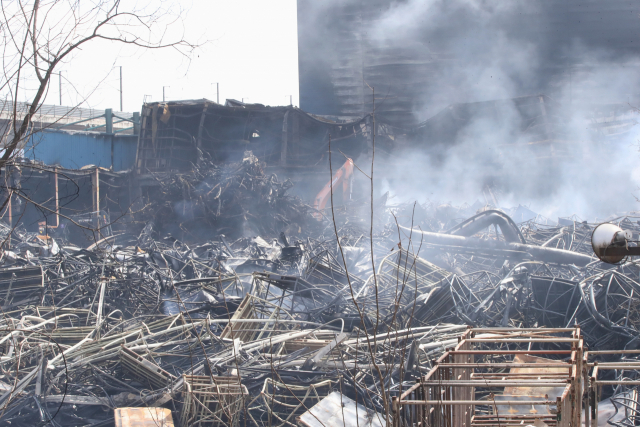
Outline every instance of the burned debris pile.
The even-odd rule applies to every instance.
[[[223,234],[232,237],[243,237],[259,235],[274,235],[283,230],[294,230],[297,234],[301,227],[307,227],[314,224],[310,221],[310,212],[312,208],[305,204],[298,198],[286,193],[293,185],[289,179],[281,182],[275,174],[265,174],[263,165],[251,151],[246,151],[241,162],[221,165],[202,159],[200,166],[187,172],[165,173],[156,173],[152,175],[158,184],[148,195],[149,202],[136,216],[136,221],[146,223],[152,218],[157,229],[166,231],[176,236],[185,235],[190,239],[202,239],[201,233],[210,233],[211,237]]]
[[[159,176],[157,204],[146,209],[156,214],[138,236],[118,235],[85,248],[55,237],[27,234],[0,227],[0,235],[11,236],[11,249],[2,250],[0,277],[1,328],[0,333],[0,418],[5,425],[110,425],[136,408],[157,408],[151,417],[172,418],[174,425],[228,426],[249,425],[293,426],[340,425],[326,420],[348,417],[351,425],[410,425],[407,412],[399,411],[418,380],[440,374],[442,363],[468,363],[453,350],[463,336],[467,343],[493,342],[482,363],[511,364],[524,379],[526,364],[548,360],[506,359],[507,351],[538,352],[553,363],[568,363],[577,347],[561,344],[581,342],[591,352],[585,363],[630,363],[627,370],[596,372],[592,384],[602,381],[590,405],[612,398],[617,425],[630,425],[639,407],[636,388],[619,383],[637,380],[640,327],[640,267],[631,261],[613,267],[594,258],[589,241],[595,224],[565,220],[555,225],[537,218],[517,223],[502,211],[486,208],[461,218],[462,209],[419,207],[421,229],[391,222],[369,234],[344,224],[330,225],[313,218],[305,203],[286,195],[288,184],[264,174],[256,158],[248,152],[243,161],[223,168],[204,167],[189,174]],[[550,423],[558,411],[567,411],[549,390],[541,418]],[[635,217],[611,219],[638,237],[640,226]],[[400,221],[411,206],[384,207]],[[548,383],[567,384],[567,377],[555,374],[552,368]],[[188,240],[167,227],[173,220],[187,233]],[[481,377],[490,382],[506,374],[504,369]],[[492,393],[477,393],[475,400],[498,398]],[[551,328],[574,335],[556,339]],[[165,201],[183,199],[182,206]],[[196,224],[210,231],[197,232]]]

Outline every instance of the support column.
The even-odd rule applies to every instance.
[[[133,112],[133,118],[132,116],[133,126],[133,132],[135,135],[139,135],[140,133],[140,113],[138,112]]]
[[[113,114],[112,109],[105,109],[105,132],[110,142],[111,150],[111,170],[114,170],[114,147],[113,124]]]
[[[201,161],[202,155],[201,157],[202,145],[202,136],[205,119],[207,111],[209,104],[205,102],[203,109],[199,125],[197,138],[196,142],[197,146],[196,159],[196,164],[198,167],[201,165]]]
[[[105,124],[106,130],[104,131],[108,134],[112,134],[113,132],[113,116],[112,109],[106,109],[105,112],[105,118],[106,126]]]
[[[95,228],[99,228],[100,195],[99,188],[99,169],[100,168],[96,167],[94,172],[92,175],[92,189],[93,209],[95,217]]]
[[[286,166],[287,164],[288,136],[288,121],[290,110],[288,110],[284,115],[282,132],[281,153],[280,166]]]
[[[300,122],[300,114],[293,114],[291,118],[291,134],[289,138],[290,148],[287,150],[292,154],[290,155],[294,160],[294,161],[300,158],[300,134],[299,130]]]
[[[60,224],[59,213],[59,188],[58,173],[57,168],[54,168],[55,193],[55,205],[56,219],[56,223],[55,227],[58,228]]]

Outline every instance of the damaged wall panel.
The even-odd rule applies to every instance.
[[[248,149],[271,166],[309,167],[322,163],[326,166],[329,135],[333,136],[332,146],[346,155],[355,158],[368,150],[367,142],[370,131],[365,124],[366,120],[360,117],[348,122],[312,116],[295,107],[266,107],[259,104],[244,104],[230,99],[225,106],[204,99],[200,100],[147,104],[143,105],[141,131],[136,164],[137,173],[186,171],[193,168],[204,159],[217,163],[239,161]]]

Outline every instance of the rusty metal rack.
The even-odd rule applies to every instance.
[[[244,401],[248,395],[247,388],[241,384],[238,377],[201,376],[193,375],[183,375],[184,387],[183,392],[184,401],[181,414],[181,426],[215,427],[236,427],[243,412]]]
[[[588,393],[584,401],[584,425],[588,427],[597,427],[599,421],[609,421],[609,417],[616,419],[609,425],[624,426],[630,426],[637,425],[640,420],[640,362],[637,358],[640,354],[640,350],[606,350],[602,351],[587,351],[584,355],[584,366],[585,382],[588,381]],[[611,404],[613,412],[609,414],[601,414],[599,404],[606,397]],[[616,357],[615,361],[605,361],[612,357]],[[623,359],[618,359],[621,355]]]
[[[448,350],[437,360],[433,362],[433,368],[413,386],[392,399],[393,427],[426,426],[486,427],[491,426],[512,427],[532,424],[538,420],[549,426],[561,427],[578,426],[581,418],[582,393],[583,343],[579,327],[571,328],[542,328],[520,329],[513,328],[477,329],[469,328],[459,339],[457,346]]]
[[[124,370],[128,372],[145,386],[150,386],[157,389],[166,387],[176,380],[174,376],[161,368],[156,364],[139,355],[133,351],[121,345],[119,356],[121,364]]]

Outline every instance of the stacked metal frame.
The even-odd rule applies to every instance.
[[[153,362],[148,360],[142,356],[127,348],[121,344],[120,355],[120,361],[124,369],[144,385],[154,389],[160,389],[166,387],[176,380],[176,378]]]
[[[289,331],[292,325],[287,321],[294,320],[293,316],[281,307],[251,294],[247,294],[223,331],[220,336],[221,339],[239,340],[242,342],[248,342],[255,341],[270,337],[275,334]]]
[[[616,427],[636,426],[640,421],[640,359],[640,350],[601,350],[599,351],[587,351],[584,355],[584,382],[589,385],[587,396],[584,400],[584,414],[583,425],[587,427],[598,427],[603,422]],[[611,403],[609,411],[605,411],[606,399]]]
[[[548,426],[563,427],[576,426],[580,424],[582,386],[583,343],[579,327],[571,328],[537,328],[527,329],[505,328],[469,329],[461,336],[457,345],[446,352],[437,360],[429,373],[407,390],[392,398],[393,427],[423,426],[450,426],[463,427],[528,425],[541,421]]]
[[[215,427],[236,427],[243,412],[244,401],[248,393],[246,387],[240,383],[239,377],[227,377],[183,375],[184,390],[183,391],[184,401],[180,418],[182,426]]]

